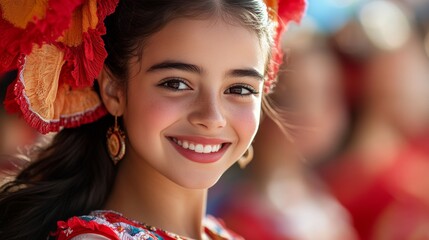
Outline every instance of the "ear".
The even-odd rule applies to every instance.
[[[124,91],[124,87],[120,85],[116,79],[109,71],[105,66],[103,68],[98,78],[99,89],[102,100],[105,106],[109,113],[115,116],[119,116],[123,115],[125,108],[126,97]]]

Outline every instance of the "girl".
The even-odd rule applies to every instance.
[[[303,1],[261,1],[205,0],[191,1],[167,0],[73,1],[44,1],[19,5],[15,2],[1,0],[2,19],[0,27],[8,37],[0,42],[4,70],[19,66],[18,78],[11,86],[5,103],[9,111],[19,111],[29,124],[43,133],[60,130],[49,146],[41,149],[35,160],[12,181],[3,186],[0,196],[0,239],[43,239],[48,236],[59,239],[228,239],[237,237],[212,218],[204,217],[207,191],[230,166],[240,159],[249,147],[258,127],[261,110],[263,91],[268,91],[274,78],[276,64],[270,60],[272,51],[278,43],[282,24],[277,24],[277,16],[283,16],[285,22],[299,19],[304,6]]]

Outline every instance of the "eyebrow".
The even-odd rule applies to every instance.
[[[196,65],[177,61],[165,61],[160,63],[159,63],[152,66],[146,71],[149,72],[153,72],[161,70],[172,69],[180,70],[198,74],[202,74],[203,70],[202,68]],[[228,70],[227,76],[230,77],[248,77],[253,78],[259,81],[263,81],[264,77],[260,72],[255,69],[251,68],[245,68],[241,69],[233,69],[229,71]]]
[[[159,63],[152,66],[147,70],[147,72],[151,72],[168,69],[175,69],[190,72],[200,74],[202,73],[202,69],[196,65],[186,63],[175,61],[165,61],[160,63]]]
[[[250,68],[245,68],[247,69],[236,69],[229,71],[227,75],[233,77],[250,77],[255,79],[259,81],[263,81],[264,80],[264,76],[261,73],[254,69]]]

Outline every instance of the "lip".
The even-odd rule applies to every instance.
[[[189,160],[194,162],[201,163],[212,163],[218,161],[224,154],[228,148],[232,144],[226,140],[220,139],[200,137],[198,136],[168,136],[167,138],[176,150],[178,152],[184,157]],[[217,152],[205,153],[198,153],[192,150],[183,148],[173,141],[173,138],[181,140],[200,144],[209,145],[215,145],[222,144],[222,147]]]

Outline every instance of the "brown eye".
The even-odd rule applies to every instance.
[[[245,85],[236,85],[229,88],[225,91],[225,94],[233,94],[237,95],[246,96],[251,95],[258,94],[258,93],[253,87]]]
[[[170,79],[165,81],[160,84],[159,85],[159,86],[170,89],[177,91],[187,90],[191,89],[183,80],[177,79]]]

